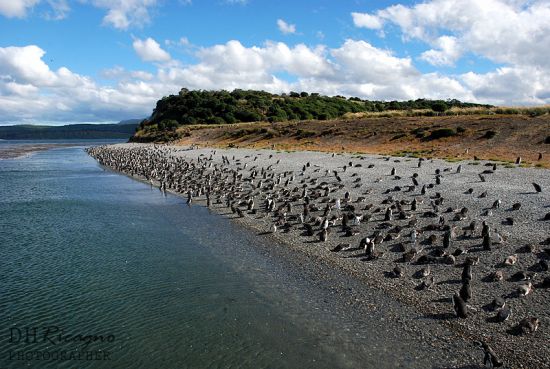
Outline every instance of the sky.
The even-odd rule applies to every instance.
[[[295,91],[317,92],[328,95],[354,96],[372,100],[451,99],[499,105],[538,105],[550,103],[550,0],[428,0],[422,1],[386,0],[101,0],[0,0],[0,125],[19,124],[51,124],[116,122],[123,119],[148,117],[161,97],[177,93],[182,88],[208,90],[258,89],[277,93]]]

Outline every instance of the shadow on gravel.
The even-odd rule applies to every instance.
[[[446,312],[444,313],[432,313],[424,315],[424,317],[428,319],[439,320],[447,320],[452,319],[456,317],[455,314],[454,314]]]
[[[448,366],[434,367],[431,369],[487,369],[485,368],[487,367],[475,364],[474,364],[470,365],[460,366],[455,366],[450,367]]]

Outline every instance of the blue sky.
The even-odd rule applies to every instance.
[[[306,91],[384,100],[404,100],[420,98],[450,98],[501,105],[550,104],[550,2],[513,0],[451,0],[401,1],[331,0],[278,1],[256,0],[0,0],[0,124],[35,123],[109,122],[127,118],[148,116],[159,98],[185,87],[192,89],[216,89],[251,88],[275,92]]]

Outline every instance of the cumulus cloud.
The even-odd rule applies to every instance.
[[[379,48],[366,41],[349,39],[337,47],[331,48],[322,45],[310,46],[303,44],[291,45],[281,42],[267,42],[258,46],[246,46],[236,40],[208,47],[194,49],[195,63],[187,65],[178,64],[151,38],[143,40],[136,39],[133,43],[137,53],[142,60],[158,62],[155,73],[125,70],[121,65],[102,71],[101,76],[110,83],[103,85],[89,77],[78,74],[65,67],[53,71],[44,60],[45,51],[36,45],[0,48],[0,123],[30,121],[92,121],[117,120],[129,117],[149,115],[158,99],[169,94],[176,93],[183,87],[194,89],[258,89],[272,92],[305,91],[334,95],[356,96],[369,99],[400,100],[423,98],[441,99],[456,98],[466,101],[490,103],[502,105],[550,103],[550,74],[541,66],[506,66],[487,73],[470,72],[452,76],[436,73],[423,73],[415,67],[413,58],[399,56],[390,50]],[[439,36],[434,42],[434,50],[442,53],[424,53],[423,58],[432,58],[433,63],[448,63],[456,58],[452,45],[454,41]],[[290,75],[292,79],[286,80],[280,75]]]
[[[518,105],[546,104],[550,103],[550,96],[548,86],[550,86],[550,77],[548,73],[540,68],[532,67],[502,67],[494,71],[482,74],[471,72],[466,73],[461,76],[464,83],[479,100],[498,105]]]
[[[381,18],[375,15],[371,15],[366,13],[361,13],[353,12],[352,15],[353,21],[355,26],[360,27],[371,29],[381,29],[383,26],[383,22]]]
[[[460,57],[462,53],[461,47],[458,43],[456,37],[452,36],[445,36],[438,37],[434,42],[434,44],[437,45],[438,49],[433,49],[426,51],[421,54],[420,58],[435,66],[452,66]]]
[[[355,14],[354,19],[363,17],[368,21],[354,23],[359,27],[373,28],[377,21],[396,24],[402,32],[404,39],[419,39],[434,47],[421,55],[423,59],[435,65],[450,65],[466,52],[472,52],[487,58],[493,62],[521,66],[527,65],[540,67],[550,70],[550,60],[544,51],[550,49],[550,2],[543,0],[430,0],[411,6],[395,5],[377,11],[373,14]]]
[[[74,73],[65,66],[53,71],[42,59],[46,52],[39,47],[34,45],[29,46],[0,48],[0,109],[1,123],[29,122],[55,122],[62,123],[80,121],[98,121],[113,120],[138,114],[145,115],[149,114],[154,103],[158,99],[159,91],[153,91],[151,87],[144,88],[139,86],[145,81],[133,82],[120,81],[116,86],[100,86],[90,78]],[[140,93],[134,95],[135,90]]]
[[[47,11],[45,14],[46,19],[57,20],[65,19],[70,10],[70,8],[66,0],[47,0],[47,3],[51,6],[51,11]]]
[[[115,1],[109,0],[91,0],[94,6],[107,10],[107,13],[103,19],[104,24],[112,26],[119,29],[125,30],[132,26],[137,26],[139,27],[150,22],[150,10],[157,5],[158,0],[119,0]]]
[[[26,16],[28,9],[32,7],[41,1],[39,0],[7,0],[3,1],[0,1],[0,14],[6,17],[11,18],[22,18]]]
[[[170,54],[161,48],[159,44],[152,38],[148,38],[144,40],[139,39],[135,39],[132,44],[134,49],[138,55],[143,61],[152,62],[167,62],[171,60]]]
[[[124,30],[134,26],[139,27],[149,23],[151,19],[151,10],[158,5],[159,1],[157,0],[79,0],[84,3],[89,3],[96,7],[106,10],[107,12],[103,19],[103,24],[119,29]],[[30,9],[40,4],[47,4],[48,8],[42,14],[46,19],[55,20],[65,19],[70,10],[69,4],[67,0],[0,0],[0,15],[10,18],[23,18],[27,16]]]
[[[278,19],[277,22],[278,29],[284,34],[286,35],[288,34],[292,34],[296,33],[296,27],[294,24],[290,24],[286,22],[282,19]]]

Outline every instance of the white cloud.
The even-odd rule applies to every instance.
[[[42,59],[45,53],[42,49],[34,45],[22,47],[12,47],[0,48],[0,118],[2,122],[23,122],[56,121],[65,123],[69,121],[92,121],[115,120],[119,118],[137,115],[148,115],[154,103],[163,92],[152,92],[152,87],[139,87],[145,82],[140,80],[134,84],[139,88],[129,88],[133,85],[128,82],[120,82],[114,87],[106,87],[97,85],[91,78],[74,73],[64,66],[56,71],[52,70]],[[131,91],[138,91],[140,94],[133,95]]]
[[[435,66],[449,66],[453,65],[460,57],[462,52],[461,47],[458,43],[456,37],[452,36],[440,36],[434,43],[440,49],[433,49],[426,51],[421,54],[420,58]]]
[[[498,105],[521,105],[546,104],[550,103],[550,94],[548,94],[548,86],[550,86],[550,75],[545,71],[539,68],[529,67],[504,67],[488,73],[482,74],[472,72],[464,73],[461,77],[465,84],[479,100]]]
[[[0,48],[0,75],[8,76],[13,80],[19,83],[30,83],[42,86],[53,84],[57,81],[58,77],[55,73],[51,71],[41,58],[46,53],[42,49],[34,45],[23,47],[12,47]]]
[[[278,19],[277,21],[277,25],[280,31],[281,32],[286,35],[287,34],[292,34],[296,33],[296,27],[294,24],[290,24],[281,19]]]
[[[432,49],[425,52],[422,58],[436,65],[451,65],[463,54],[469,52],[485,57],[494,62],[518,66],[537,66],[550,71],[550,59],[545,51],[550,48],[550,2],[545,0],[429,0],[413,6],[395,5],[379,10],[372,15],[362,14],[369,17],[375,17],[387,23],[393,23],[399,27],[405,40],[413,38],[421,40],[431,45]],[[355,23],[358,26],[367,26]]]
[[[156,49],[154,40],[134,40],[144,57],[152,61],[169,60],[158,65],[155,74],[144,71],[129,71],[119,66],[103,71],[101,75],[111,83],[106,86],[99,84],[89,77],[77,74],[65,67],[53,70],[44,62],[45,51],[38,46],[12,47],[0,48],[0,124],[11,122],[54,121],[111,121],[130,117],[149,116],[157,100],[166,95],[176,93],[183,87],[194,89],[256,89],[274,92],[305,91],[334,95],[357,96],[370,99],[403,100],[422,98],[444,99],[453,98],[468,101],[510,105],[550,103],[550,75],[541,67],[504,67],[488,73],[466,73],[450,77],[439,73],[421,73],[415,66],[412,58],[399,56],[388,50],[378,48],[365,41],[348,39],[338,47],[291,45],[281,42],[267,42],[263,45],[247,47],[236,40],[195,50],[196,63],[184,66],[171,59]],[[280,75],[289,75],[293,78],[287,81]]]
[[[122,81],[135,80],[149,81],[154,78],[153,74],[145,71],[126,71],[123,67],[119,66],[115,66],[115,67],[103,70],[100,73],[101,77],[105,79]]]
[[[0,3],[0,14],[6,17],[11,18],[22,18],[26,16],[29,8],[31,8],[35,5],[41,1],[39,0],[2,0]]]
[[[383,22],[381,18],[377,16],[365,13],[361,13],[353,12],[352,16],[355,26],[360,27],[371,29],[381,29],[383,26]]]
[[[107,12],[103,19],[104,24],[120,29],[125,30],[133,26],[140,27],[150,22],[151,18],[151,10],[158,5],[160,0],[78,0],[83,3],[90,3],[94,6],[106,10]],[[46,19],[55,20],[60,20],[65,18],[70,10],[69,4],[67,0],[0,0],[0,15],[10,18],[25,18],[30,9],[44,2],[48,4],[50,9],[46,10],[43,15]],[[191,4],[185,1],[181,4]]]
[[[170,54],[161,48],[159,44],[155,40],[151,38],[144,39],[146,40],[136,39],[133,42],[133,47],[136,52],[140,58],[144,61],[151,62],[167,62],[171,60]]]
[[[132,26],[137,26],[139,27],[150,22],[150,10],[157,5],[158,0],[119,0],[115,1],[109,0],[91,0],[94,6],[107,10],[107,13],[103,19],[104,24],[110,25],[119,29],[125,30]]]
[[[47,0],[52,10],[45,13],[45,18],[53,20],[60,20],[66,18],[66,17],[70,10],[67,0]]]

